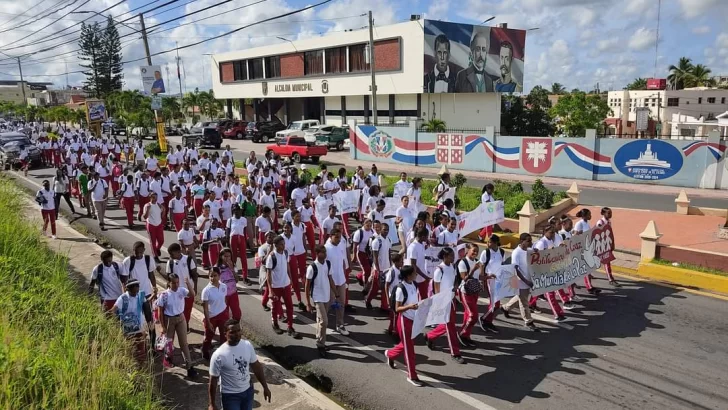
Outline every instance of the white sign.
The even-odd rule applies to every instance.
[[[412,340],[424,330],[426,326],[448,323],[450,318],[451,306],[453,296],[453,292],[442,292],[423,300],[418,303],[418,308],[415,312],[415,318],[413,322],[412,333]]]
[[[340,191],[334,194],[333,195],[333,202],[337,209],[340,215],[344,215],[343,214],[356,212],[358,208],[358,204],[360,194],[360,190],[354,190],[350,191]]]
[[[396,212],[399,207],[402,206],[400,199],[396,198],[392,198],[386,197],[388,198],[384,198],[385,203],[385,207],[383,213],[384,217],[392,216],[396,216]]]
[[[399,182],[394,184],[393,197],[399,199],[407,194],[407,192],[409,189],[410,185],[408,184],[400,184]]]
[[[315,216],[319,224],[322,225],[324,220],[328,217],[328,212],[329,206],[333,203],[331,200],[320,198],[315,201]]]
[[[396,245],[399,244],[399,239],[395,223],[395,218],[385,218],[384,222],[389,226],[388,237],[390,240],[392,245]]]
[[[163,94],[166,92],[161,69],[159,65],[152,65],[150,66],[140,66],[140,73],[141,75],[143,88],[146,95],[152,95]]]
[[[502,265],[495,273],[496,279],[488,279],[488,286],[490,297],[490,302],[489,311],[493,311],[494,308],[497,302],[516,295],[519,290],[519,279],[516,273],[514,265]]]
[[[367,214],[366,210],[369,197],[370,199],[369,190],[365,188],[365,189],[361,190],[361,207],[359,211],[362,215],[366,215]]]
[[[482,203],[474,211],[462,213],[458,217],[458,231],[461,237],[465,236],[475,231],[481,230],[484,226],[490,226],[504,221],[504,205],[503,201]]]
[[[151,100],[151,109],[154,110],[161,110],[162,108],[162,99],[160,96],[154,95]]]

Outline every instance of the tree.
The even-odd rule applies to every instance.
[[[685,82],[692,71],[694,67],[690,58],[685,57],[681,57],[679,61],[677,66],[671,64],[668,69],[670,73],[667,78],[672,88],[677,90],[685,88]]]
[[[561,95],[566,93],[566,91],[565,87],[561,84],[557,82],[551,85],[551,94]]]
[[[106,28],[103,34],[103,51],[104,67],[106,70],[102,75],[102,90],[104,96],[114,91],[121,90],[123,85],[123,71],[121,45],[118,31],[111,16],[108,16],[107,21]]]
[[[686,77],[684,81],[685,87],[710,87],[715,85],[715,81],[710,76],[712,72],[710,68],[707,67],[702,64],[696,64],[690,71]]]
[[[88,94],[97,98],[101,97],[102,86],[101,75],[105,71],[102,57],[103,43],[98,22],[89,25],[82,23],[79,45],[80,49],[79,53],[79,57],[84,63],[79,65],[86,70],[82,73],[86,76],[83,87]]]
[[[547,110],[537,104],[528,104],[529,106],[525,106],[522,98],[513,96],[504,96],[502,100],[501,121],[501,127],[503,131],[509,135],[526,136],[540,136],[545,137],[552,136],[555,131],[555,127]]]
[[[526,104],[532,107],[537,107],[543,110],[547,110],[551,108],[551,103],[548,97],[549,94],[547,90],[540,86],[534,86],[526,98]],[[554,85],[559,85],[561,84],[555,83]],[[552,89],[553,91],[553,84]]]
[[[560,98],[556,105],[550,111],[551,115],[554,116],[567,135],[573,137],[584,136],[586,129],[597,129],[611,111],[606,100],[597,94],[589,95],[583,92],[573,92]]]
[[[626,88],[628,90],[646,90],[647,88],[647,80],[644,78],[640,78],[633,79],[632,83],[628,84]]]
[[[162,97],[162,115],[169,125],[171,125],[173,119],[174,120],[184,119],[184,116],[181,111],[181,107],[179,102],[176,98],[168,97]]]
[[[184,95],[182,101],[182,105],[185,110],[192,109],[193,123],[197,121],[193,119],[196,117],[197,109],[201,109],[201,101],[200,94],[197,88],[193,92],[189,92]]]
[[[210,120],[217,117],[223,109],[222,101],[215,99],[214,94],[212,90],[205,92],[206,91],[199,92],[199,102],[201,113],[207,115]]]
[[[444,132],[446,129],[446,123],[440,119],[439,119],[434,118],[429,121],[428,121],[423,124],[423,128],[428,132]]]

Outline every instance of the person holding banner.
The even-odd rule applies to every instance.
[[[400,196],[404,196],[408,190],[413,184],[407,181],[407,172],[400,172],[400,179],[394,185],[394,197]],[[401,195],[397,195],[398,192]]]
[[[546,250],[554,247],[554,240],[555,234],[553,226],[547,225],[543,230],[543,235],[536,243],[533,247],[535,253],[541,250]],[[548,302],[556,320],[561,321],[565,320],[564,312],[560,304],[556,299],[555,292],[546,292],[545,296]],[[529,307],[532,308],[536,305],[538,298],[537,296],[532,296],[529,303]]]
[[[608,207],[602,207],[601,212],[602,218],[597,222],[596,226],[599,227],[607,226],[607,225],[611,226],[612,210]],[[609,282],[612,286],[618,288],[622,286],[614,279],[612,271],[610,262],[606,262],[604,265],[605,271],[608,277]]]
[[[384,282],[384,276],[391,265],[391,241],[388,237],[389,231],[389,225],[382,223],[380,233],[372,237],[370,246],[372,254],[373,268],[371,285],[366,300],[366,305],[367,309],[372,309],[371,301],[379,295],[381,290],[381,299],[380,311],[389,311],[387,296],[382,285]]]
[[[558,236],[561,236],[562,242],[566,242],[572,238],[573,224],[569,216],[564,214],[560,217],[561,228],[558,232]],[[572,283],[569,288],[568,295],[571,301],[580,301],[581,299],[576,293],[576,284]]]
[[[487,284],[489,279],[496,279],[496,273],[503,264],[505,257],[505,252],[500,246],[500,237],[492,233],[489,239],[488,246],[481,254],[479,259],[482,265],[483,281]],[[500,333],[498,328],[492,323],[500,307],[500,300],[493,303],[490,286],[485,286],[491,303],[488,307],[487,313],[479,318],[479,325],[484,332]]]
[[[469,285],[479,280],[482,264],[478,259],[478,253],[479,249],[477,245],[473,243],[467,243],[465,246],[466,252],[465,257],[457,263],[457,269],[460,279],[455,282],[458,286],[464,308],[463,322],[461,326],[461,330],[457,335],[459,342],[464,346],[476,346],[470,337],[473,328],[478,318],[478,300],[480,289],[474,288]],[[466,283],[470,284],[466,287]]]
[[[438,294],[442,292],[446,292],[452,294],[455,292],[456,270],[454,264],[455,254],[451,247],[446,247],[439,251],[438,258],[443,262],[434,270],[433,287],[433,294]],[[443,324],[439,324],[436,328],[425,335],[427,347],[431,350],[435,351],[435,345],[434,341],[439,337],[446,333],[452,359],[460,364],[464,364],[465,361],[460,354],[460,350],[456,336],[456,328],[455,324],[456,316],[454,301],[450,303],[450,313],[448,322]]]
[[[493,196],[494,190],[494,185],[491,183],[489,183],[484,186],[482,190],[481,203],[496,202]],[[481,242],[486,238],[490,238],[493,232],[493,225],[488,225],[483,228],[479,233],[478,237]]]
[[[508,303],[501,307],[501,311],[507,318],[510,317],[509,312],[513,305],[519,304],[521,315],[525,323],[526,327],[535,332],[540,331],[533,322],[529,307],[529,302],[530,290],[533,286],[531,279],[528,263],[528,255],[527,251],[532,245],[532,238],[530,234],[526,233],[521,233],[518,247],[511,253],[512,264],[515,265],[515,270],[519,280],[519,294],[513,297]]]
[[[591,229],[590,221],[592,216],[590,210],[586,208],[582,208],[582,209],[578,211],[576,215],[580,220],[575,224],[574,229],[574,234],[580,234],[587,231]],[[591,282],[591,274],[584,275],[584,280],[588,293],[593,295],[598,296],[601,290],[593,286]]]
[[[376,221],[382,223],[384,222],[384,209],[386,205],[385,201],[382,199],[378,199],[376,202],[375,207],[368,212],[367,219],[372,221]]]
[[[395,310],[397,317],[397,328],[400,338],[400,342],[393,348],[385,351],[386,361],[390,368],[395,369],[396,365],[394,361],[399,355],[404,354],[407,368],[408,381],[413,385],[417,387],[424,386],[417,376],[416,371],[414,343],[412,339],[412,328],[415,315],[415,311],[418,307],[417,290],[414,280],[418,273],[415,266],[403,266],[399,276],[400,282],[393,290],[394,294]]]
[[[449,198],[454,200],[454,190],[450,183],[450,174],[446,172],[440,176],[440,180],[438,184],[435,188],[433,194],[435,195],[433,199],[437,201],[438,205],[438,209],[444,209],[444,201]]]
[[[369,255],[366,251],[370,239],[374,234],[372,227],[373,221],[366,219],[361,228],[356,231],[355,232],[352,239],[352,259],[356,259],[361,268],[361,272],[357,274],[357,280],[361,287],[368,281],[371,274],[371,261]]]
[[[405,264],[412,267],[417,275],[415,282],[417,286],[418,292],[421,300],[427,299],[429,285],[431,278],[428,273],[426,268],[425,251],[428,241],[429,234],[427,229],[421,227],[416,233],[416,240],[414,241],[408,246]]]
[[[398,253],[391,256],[392,265],[389,270],[387,270],[383,285],[384,289],[384,295],[388,301],[392,299],[392,292],[396,287],[400,281],[400,272],[404,262],[402,254]],[[389,315],[389,325],[386,331],[388,335],[396,337],[395,326],[397,315],[395,311],[394,306],[390,306]]]

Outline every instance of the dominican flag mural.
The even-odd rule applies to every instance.
[[[689,156],[696,151],[701,148],[706,147],[716,160],[720,160],[724,153],[728,147],[717,143],[711,143],[704,141],[695,141],[690,143],[681,149],[686,157]]]
[[[477,146],[482,145],[487,155],[497,164],[509,168],[519,169],[520,153],[520,148],[518,147],[507,148],[499,147],[495,147],[492,142],[481,136],[475,135],[471,135],[465,138],[466,144],[465,153],[468,154]]]
[[[595,152],[579,144],[563,141],[555,141],[555,155],[558,156],[561,152],[565,152],[568,158],[576,165],[595,174],[607,175],[615,173],[612,164],[612,158]]]

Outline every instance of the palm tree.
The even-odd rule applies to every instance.
[[[196,110],[201,108],[201,103],[200,94],[197,87],[194,92],[189,92],[184,95],[182,99],[182,107],[186,110],[192,109],[192,113],[193,119],[196,115]]]
[[[627,85],[626,89],[629,90],[646,90],[647,88],[647,80],[644,78],[640,78],[633,79],[633,82]]]
[[[556,94],[558,95],[567,93],[565,87],[561,84],[557,82],[555,83],[553,83],[551,87],[551,94]]]
[[[428,132],[442,132],[446,131],[446,123],[440,119],[434,118],[429,121],[423,124],[423,128]]]
[[[223,108],[222,103],[220,100],[215,99],[214,94],[212,90],[206,92],[204,91],[199,93],[200,97],[200,108],[203,113],[211,120],[219,115]]]
[[[163,97],[162,102],[162,114],[164,118],[170,126],[173,119],[178,119],[183,118],[179,101],[175,98],[169,97]]]
[[[693,64],[691,59],[686,57],[681,57],[679,61],[677,66],[671,64],[668,69],[670,73],[667,78],[668,81],[673,89],[683,89],[685,86],[685,82],[688,77],[694,68]]]
[[[711,69],[707,67],[702,64],[696,64],[690,72],[685,80],[685,87],[707,87],[712,86],[716,83],[711,77]]]

